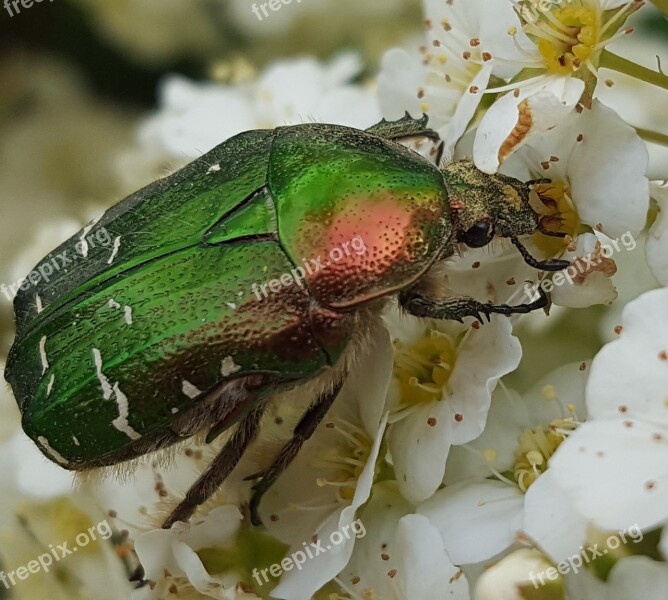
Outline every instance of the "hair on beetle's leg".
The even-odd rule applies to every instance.
[[[197,508],[211,497],[238,463],[246,449],[255,438],[259,430],[261,420],[265,407],[261,404],[245,415],[239,423],[234,433],[216,457],[187,492],[185,497],[163,524],[161,528],[168,529],[177,521],[187,521]]]
[[[281,474],[289,465],[295,457],[302,446],[311,436],[326,414],[338,395],[343,385],[345,376],[336,385],[332,391],[321,393],[304,414],[293,431],[293,436],[284,447],[268,469],[258,474],[246,478],[247,480],[261,478],[253,487],[253,493],[250,503],[251,523],[256,526],[263,524],[259,515],[259,505],[263,496]]]
[[[467,297],[453,297],[442,299],[427,298],[418,292],[410,290],[403,292],[400,296],[400,304],[408,312],[414,316],[451,320],[462,322],[463,318],[471,316],[483,323],[482,315],[486,316],[489,322],[491,314],[501,314],[505,315],[518,314],[524,314],[546,307],[549,301],[547,296],[543,289],[538,287],[539,298],[532,302],[513,306],[502,304],[496,305],[489,303],[483,303]]]

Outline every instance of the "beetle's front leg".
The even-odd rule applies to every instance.
[[[400,295],[400,303],[405,310],[414,316],[453,320],[462,322],[464,317],[472,316],[482,323],[483,319],[481,315],[485,315],[489,322],[491,314],[501,314],[505,315],[518,314],[525,314],[543,308],[548,305],[548,298],[543,289],[538,287],[539,298],[532,302],[513,306],[505,304],[496,305],[489,303],[483,303],[467,297],[453,297],[437,300],[429,298],[414,290],[407,290]]]
[[[295,457],[302,446],[312,435],[333,403],[342,387],[346,377],[342,377],[332,391],[322,393],[313,403],[302,417],[293,432],[293,436],[283,448],[269,468],[258,474],[245,478],[250,479],[262,478],[253,487],[253,494],[250,502],[251,522],[255,525],[261,525],[262,521],[259,515],[259,505],[262,497],[280,475],[289,465]]]

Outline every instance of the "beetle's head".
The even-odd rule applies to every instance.
[[[517,237],[539,231],[551,235],[559,235],[544,230],[541,226],[539,215],[533,210],[530,204],[531,185],[510,177],[499,174],[489,175],[478,170],[472,161],[456,161],[442,168],[451,206],[455,240],[473,248],[479,248],[487,245],[496,237],[509,238],[517,247],[528,264],[542,270],[560,270],[570,265],[567,261],[551,260],[540,261],[532,257],[519,241]]]

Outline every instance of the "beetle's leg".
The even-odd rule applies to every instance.
[[[187,521],[197,508],[209,499],[212,494],[216,491],[238,463],[247,448],[257,435],[264,410],[264,406],[260,405],[249,412],[239,423],[235,432],[216,457],[187,492],[185,497],[163,524],[161,528],[168,529],[177,521]]]
[[[268,469],[259,474],[251,476],[245,479],[253,479],[261,477],[260,481],[254,485],[250,503],[251,521],[254,525],[262,525],[258,510],[261,498],[292,461],[305,441],[309,439],[322,420],[336,398],[343,384],[344,376],[332,391],[322,393],[313,403],[302,417],[293,432],[293,436],[283,448],[280,453]]]
[[[403,117],[395,121],[388,121],[385,119],[364,131],[394,141],[399,141],[403,138],[422,137],[426,137],[437,142],[441,141],[440,135],[435,130],[431,129],[427,126],[428,118],[424,113],[420,119],[414,119],[407,111]]]
[[[455,297],[436,300],[424,296],[417,292],[409,290],[401,294],[400,303],[405,310],[414,316],[454,320],[461,322],[464,317],[472,316],[482,323],[483,319],[481,315],[485,315],[489,322],[491,314],[501,314],[505,315],[518,314],[525,314],[543,308],[548,305],[548,298],[543,289],[538,287],[539,298],[532,302],[513,306],[505,304],[496,305],[489,303],[482,303],[467,297]]]

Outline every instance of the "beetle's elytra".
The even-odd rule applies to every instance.
[[[426,117],[417,121],[408,116],[396,122],[382,122],[366,131],[331,125],[309,124],[240,133],[172,175],[147,186],[108,210],[101,219],[56,249],[44,261],[73,246],[82,237],[104,227],[114,239],[113,247],[95,247],[75,269],[19,293],[15,301],[17,333],[5,370],[22,412],[24,429],[46,456],[68,469],[83,470],[119,463],[177,442],[206,427],[212,437],[238,422],[238,427],[214,463],[164,525],[188,518],[233,468],[257,432],[263,408],[271,394],[319,378],[322,390],[295,430],[295,436],[268,471],[260,475],[251,505],[256,523],[258,501],[321,421],[346,376],[350,346],[382,311],[383,300],[398,295],[404,309],[418,316],[460,319],[468,315],[525,312],[545,305],[546,298],[516,307],[486,305],[467,298],[429,298],[424,289],[434,264],[452,256],[456,243],[482,247],[496,235],[511,238],[531,265],[551,271],[566,267],[562,261],[535,261],[516,238],[541,228],[528,202],[529,186],[510,177],[482,175],[469,161],[439,167],[398,142],[416,135],[438,137],[426,128]],[[327,269],[305,274],[305,283],[259,299],[251,286],[287,274],[306,258],[322,256],[356,236],[364,240],[366,252],[347,255]]]

